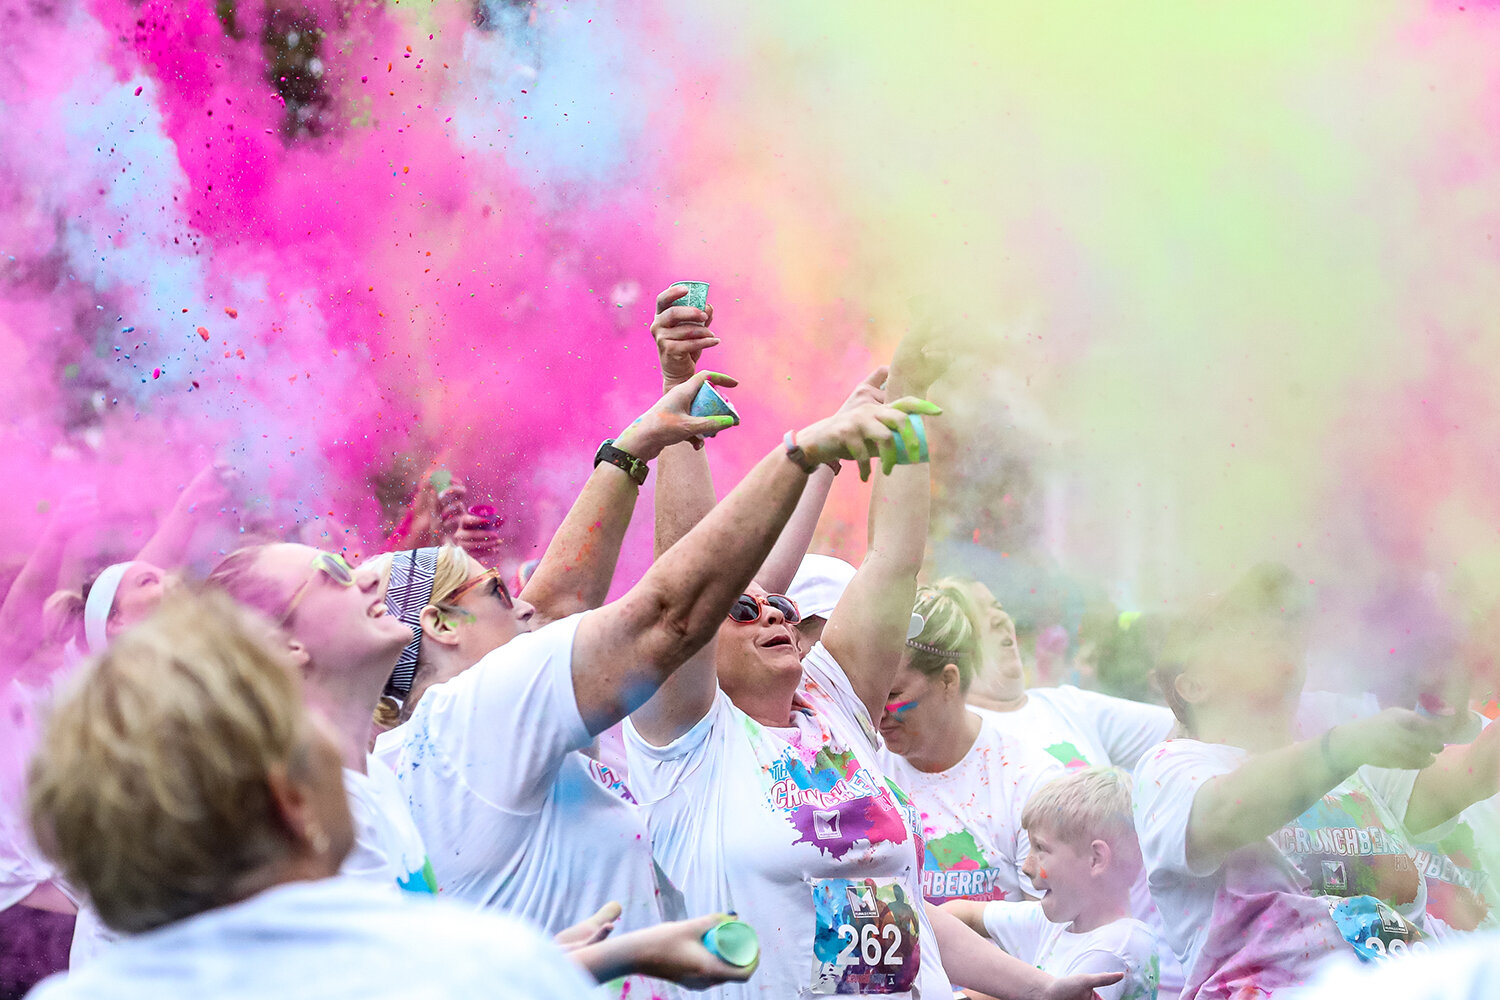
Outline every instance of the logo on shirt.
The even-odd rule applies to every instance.
[[[844,856],[857,843],[906,843],[907,826],[890,791],[876,780],[851,751],[837,750],[828,742],[812,751],[768,738],[762,729],[751,739],[762,762],[768,804],[786,817],[798,834],[793,843],[809,843],[836,860]]]
[[[863,884],[846,886],[847,903],[851,916],[855,919],[875,919],[879,915],[874,888]]]
[[[588,764],[590,772],[594,779],[611,792],[617,795],[625,801],[633,805],[638,803],[622,779],[617,776],[611,767],[589,757]]]
[[[1325,891],[1340,893],[1346,892],[1347,887],[1347,877],[1344,863],[1340,861],[1326,861],[1322,861],[1322,883]]]
[[[1003,900],[1009,898],[1006,889],[997,886],[1004,874],[1002,869],[993,867],[970,830],[963,829],[926,841],[922,869],[922,887],[924,896],[934,904],[957,897],[981,901]]]

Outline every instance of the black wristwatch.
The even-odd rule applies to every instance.
[[[639,486],[644,485],[650,470],[647,463],[625,451],[614,446],[614,439],[606,439],[600,446],[595,456],[594,463],[595,468],[601,463],[609,463],[621,469]]]

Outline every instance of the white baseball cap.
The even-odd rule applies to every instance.
[[[845,560],[826,555],[808,554],[802,560],[786,595],[793,600],[804,619],[811,617],[827,618],[837,604],[856,572],[856,568]]]
[[[794,601],[804,621],[812,617],[828,618],[856,573],[856,568],[845,560],[835,557],[817,554],[807,554],[802,560],[786,595]],[[925,623],[920,615],[912,613],[907,638],[913,638],[920,634]]]

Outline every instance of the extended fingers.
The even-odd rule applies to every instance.
[[[679,284],[674,284],[658,294],[656,298],[656,312],[659,314],[666,310],[668,306],[685,296],[689,293],[689,289]]]
[[[709,312],[685,305],[676,305],[658,312],[653,322],[653,327],[659,329],[680,326],[688,326],[705,327],[709,319]]]
[[[919,397],[906,396],[888,404],[890,406],[905,413],[915,413],[925,415],[940,415],[943,411],[939,406]]]

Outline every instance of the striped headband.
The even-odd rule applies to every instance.
[[[410,628],[414,637],[403,649],[386,686],[387,692],[403,698],[409,693],[415,676],[420,650],[422,632],[420,621],[422,612],[431,601],[439,547],[427,547],[394,553],[392,560],[385,600],[389,612]]]
[[[111,564],[100,572],[92,585],[85,604],[84,619],[85,640],[89,651],[96,654],[102,652],[108,644],[107,624],[120,585],[126,572],[134,561]]]

